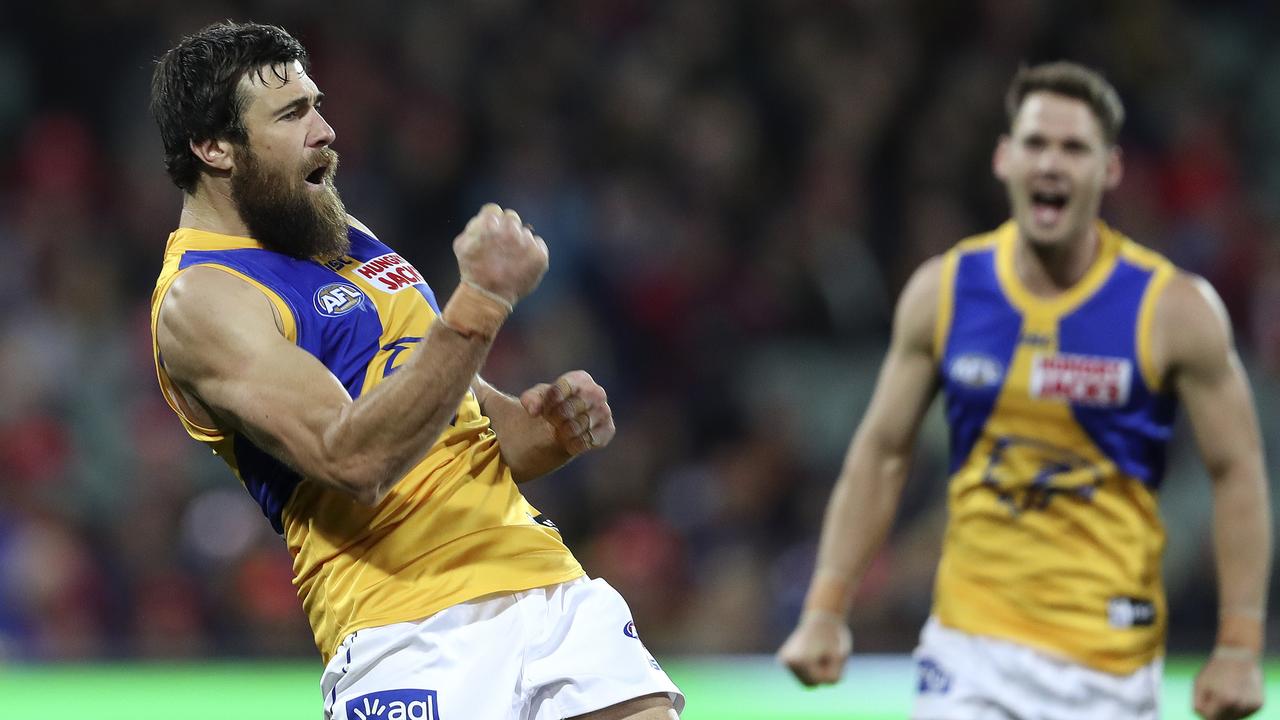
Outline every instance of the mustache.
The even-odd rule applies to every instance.
[[[338,153],[330,147],[326,146],[319,149],[309,158],[304,162],[303,166],[304,170],[310,171],[318,166],[325,166],[325,179],[330,180],[334,177],[340,163],[340,157]]]

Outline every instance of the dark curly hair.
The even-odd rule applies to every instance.
[[[1006,111],[1011,128],[1024,99],[1033,92],[1043,91],[1061,95],[1081,101],[1087,104],[1099,122],[1106,142],[1111,146],[1116,143],[1125,118],[1125,110],[1116,90],[1101,74],[1080,64],[1067,61],[1057,61],[1028,67],[1024,66],[1019,69],[1012,81],[1006,96]]]
[[[236,23],[228,20],[208,26],[184,38],[156,62],[152,79],[150,108],[161,134],[167,172],[175,184],[187,193],[193,192],[203,165],[190,149],[189,142],[223,138],[241,144],[247,142],[247,134],[242,121],[242,113],[247,99],[240,90],[240,79],[250,72],[256,72],[261,80],[267,71],[284,80],[282,64],[298,60],[308,69],[309,63],[306,49],[281,27],[252,23]]]

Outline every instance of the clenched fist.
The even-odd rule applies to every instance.
[[[584,370],[575,370],[563,375],[552,384],[541,383],[525,391],[520,398],[521,405],[532,418],[540,416],[552,426],[557,443],[568,455],[573,456],[607,445],[614,437],[616,430],[605,390]]]
[[[509,307],[534,290],[547,270],[549,261],[548,250],[544,241],[523,224],[518,214],[512,210],[504,210],[496,204],[490,203],[483,206],[476,216],[471,219],[462,233],[455,238],[453,245],[462,281],[505,300]]]
[[[843,617],[831,612],[810,610],[803,614],[797,626],[778,652],[777,658],[785,666],[806,686],[835,683],[840,679],[845,663],[852,651],[852,634]]]

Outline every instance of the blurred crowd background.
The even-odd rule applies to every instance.
[[[186,34],[223,17],[282,24],[307,45],[343,163],[336,181],[349,209],[416,265],[446,298],[458,278],[449,243],[483,201],[517,208],[551,245],[551,272],[502,333],[484,374],[512,393],[581,366],[608,388],[620,433],[612,446],[524,489],[558,525],[591,574],[605,577],[626,595],[650,649],[665,655],[774,651],[795,621],[811,567],[821,513],[884,350],[894,298],[918,262],[1007,217],[1003,189],[990,175],[990,153],[1004,125],[1002,94],[1019,63],[1068,58],[1099,67],[1118,87],[1130,115],[1122,137],[1127,176],[1104,210],[1115,226],[1213,282],[1231,311],[1270,447],[1280,447],[1280,44],[1280,6],[1267,2],[931,2],[924,0],[474,0],[454,2],[199,2],[53,0],[6,5],[0,27],[0,344],[0,659],[39,660],[230,656],[315,657],[281,541],[219,460],[184,435],[156,388],[148,334],[148,300],[182,197],[166,178],[147,102],[152,61]],[[893,535],[862,586],[853,623],[861,651],[908,651],[926,614],[944,515],[946,431],[933,408]],[[1182,427],[1162,494],[1174,652],[1207,652],[1216,618],[1207,478]],[[1280,615],[1274,580],[1270,616]]]

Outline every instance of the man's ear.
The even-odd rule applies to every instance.
[[[992,170],[995,177],[1002,181],[1006,180],[1008,176],[1008,154],[1010,150],[1009,146],[1011,141],[1010,136],[1006,134],[1001,136],[993,153],[992,162]]]
[[[234,166],[233,144],[226,140],[207,139],[200,141],[190,140],[189,146],[193,154],[207,166],[215,170],[229,172]]]
[[[1114,145],[1108,152],[1105,182],[1105,189],[1109,190],[1113,189],[1119,185],[1123,177],[1123,160],[1120,148]]]

